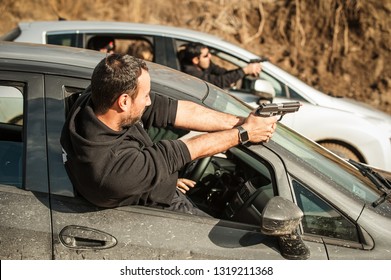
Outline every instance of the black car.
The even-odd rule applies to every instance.
[[[240,145],[218,155],[192,162],[182,171],[185,175],[198,181],[198,187],[188,194],[192,201],[213,217],[201,217],[141,206],[127,206],[110,209],[99,208],[89,203],[75,192],[64,168],[59,138],[66,115],[73,103],[89,84],[92,70],[105,54],[81,49],[55,46],[0,42],[0,259],[7,259],[391,259],[391,212],[389,182],[372,170],[359,164],[347,162],[281,124],[270,142],[248,146]],[[179,99],[191,100],[219,110],[246,117],[252,109],[213,85],[166,67],[149,63],[153,92]],[[195,132],[188,131],[148,131],[153,139],[187,137]]]

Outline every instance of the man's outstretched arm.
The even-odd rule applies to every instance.
[[[208,132],[218,131],[230,129],[242,124],[246,118],[232,115],[216,111],[190,101],[179,100],[178,105],[176,119],[174,125],[175,127],[184,129],[197,131]]]
[[[181,128],[200,131],[209,132],[209,133],[198,135],[194,137],[182,140],[186,145],[190,153],[192,160],[216,154],[227,150],[232,147],[236,146],[240,143],[239,132],[236,127],[240,125],[247,131],[250,142],[257,143],[270,140],[275,130],[278,117],[269,117],[267,118],[256,116],[252,113],[246,118],[234,116],[229,114],[218,112],[188,101],[179,101],[175,126]]]

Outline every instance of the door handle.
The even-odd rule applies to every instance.
[[[69,248],[78,249],[106,249],[114,247],[117,243],[116,238],[109,234],[99,230],[87,227],[74,225],[68,225],[62,229],[59,235],[59,239],[63,245]]]

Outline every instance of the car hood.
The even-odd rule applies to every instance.
[[[369,117],[379,119],[386,121],[391,124],[391,115],[390,115],[362,102],[347,98],[342,98],[327,96],[327,98],[323,99],[321,103],[318,103],[319,106],[328,107],[357,114],[365,117]]]
[[[390,115],[364,103],[348,98],[330,96],[306,84],[302,81],[275,65],[267,61],[261,63],[264,70],[273,76],[278,77],[282,81],[290,86],[294,90],[300,92],[307,101],[315,105],[327,108],[348,112],[356,114],[364,117],[381,120],[391,124],[391,115]]]

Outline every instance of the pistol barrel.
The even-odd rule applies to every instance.
[[[301,103],[297,101],[293,102],[275,103],[266,104],[266,103],[261,104],[257,109],[255,113],[258,115],[263,116],[270,116],[281,115],[281,117],[287,113],[290,113],[298,111],[301,105]]]

